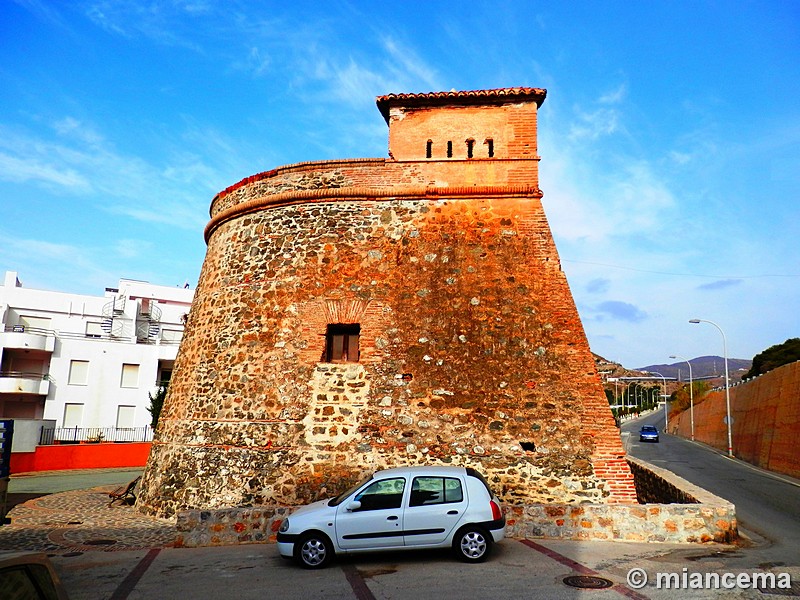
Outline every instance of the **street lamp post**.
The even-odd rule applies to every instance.
[[[710,320],[698,319],[692,319],[688,321],[693,324],[706,323],[713,325],[721,334],[723,342],[724,365],[725,371],[726,412],[728,448],[728,456],[733,457],[732,434],[732,430],[730,406],[729,381],[728,367],[727,346],[726,337],[724,332],[720,326]]]
[[[658,372],[650,371],[650,373],[660,376],[662,379],[663,386],[662,391],[663,389],[662,395],[664,399],[665,428],[664,429],[665,433],[667,432],[668,424],[668,412],[666,390],[666,380],[664,376]]]
[[[692,366],[690,362],[684,358],[676,355],[671,355],[670,358],[674,359],[678,359],[682,360],[687,363],[689,368],[690,402],[690,416],[691,436],[691,440],[694,441],[695,437],[694,415],[693,410],[693,389]]]

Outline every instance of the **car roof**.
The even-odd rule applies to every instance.
[[[412,466],[398,467],[381,470],[375,472],[373,478],[380,478],[402,476],[418,476],[422,475],[443,476],[464,476],[466,472],[465,467],[451,466]]]

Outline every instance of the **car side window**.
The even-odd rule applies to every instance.
[[[361,507],[357,510],[358,512],[375,510],[390,509],[395,509],[401,507],[405,482],[405,478],[392,478],[375,481],[354,497],[354,500],[361,502]]]
[[[415,478],[412,484],[409,507],[423,506],[437,504],[460,502],[463,500],[463,492],[461,482],[458,478],[448,478],[424,476]]]

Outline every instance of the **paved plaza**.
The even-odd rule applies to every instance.
[[[175,523],[139,514],[131,505],[116,502],[110,507],[109,493],[119,487],[116,483],[86,489],[72,490],[49,494],[28,500],[13,507],[7,516],[11,522],[0,527],[0,547],[5,551],[39,551],[51,553],[146,549],[172,546],[175,538]]]

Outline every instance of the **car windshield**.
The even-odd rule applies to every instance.
[[[641,431],[648,431],[652,432],[657,430],[656,429],[654,426],[643,426],[641,429]]]
[[[330,506],[337,506],[340,504],[348,497],[363,485],[365,484],[373,478],[373,474],[371,474],[365,478],[339,495],[330,500],[328,504]]]

